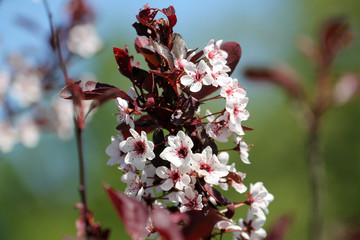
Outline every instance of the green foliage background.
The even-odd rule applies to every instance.
[[[333,73],[334,79],[344,70],[353,70],[360,71],[360,43],[359,39],[360,19],[360,2],[356,0],[277,1],[273,0],[264,6],[264,1],[230,1],[217,12],[218,1],[199,1],[207,6],[214,18],[210,18],[208,14],[189,15],[187,21],[192,23],[185,26],[182,19],[187,14],[183,12],[189,1],[173,2],[178,14],[178,23],[174,31],[181,33],[190,47],[204,47],[211,38],[240,42],[243,49],[243,56],[234,75],[247,90],[250,101],[248,107],[251,117],[245,124],[255,130],[246,134],[246,142],[253,145],[250,155],[251,165],[245,167],[236,155],[231,155],[239,170],[247,173],[246,184],[263,181],[268,190],[275,196],[275,201],[269,207],[270,212],[265,228],[269,229],[280,216],[289,215],[294,219],[285,239],[308,240],[308,222],[310,202],[304,147],[306,134],[303,122],[295,120],[296,106],[291,103],[284,92],[272,85],[251,83],[242,77],[242,71],[245,66],[252,65],[271,66],[280,62],[285,62],[295,67],[305,80],[304,84],[311,91],[314,75],[312,67],[302,55],[296,50],[295,41],[298,36],[305,34],[317,37],[318,29],[322,22],[329,17],[341,14],[348,16],[354,31],[355,43],[339,57]],[[64,236],[75,236],[75,221],[79,215],[73,205],[80,200],[77,190],[78,180],[75,141],[62,142],[53,135],[45,135],[36,149],[26,149],[18,145],[11,154],[0,154],[0,239],[12,240],[29,239],[60,239]],[[326,116],[321,131],[321,146],[326,164],[327,180],[327,192],[326,229],[327,239],[344,239],[336,236],[346,228],[359,226],[360,209],[357,202],[360,196],[360,97],[345,106],[332,109]],[[117,112],[114,102],[110,102],[97,111],[85,131],[85,150],[89,206],[95,214],[95,219],[105,227],[111,228],[111,239],[128,239],[122,225],[108,199],[102,186],[104,181],[117,189],[125,189],[120,180],[121,175],[118,169],[105,165],[108,158],[104,152],[110,141],[110,136],[115,134],[116,119],[112,114]],[[125,90],[130,86],[128,80],[119,74],[112,53],[112,46],[122,47],[128,43],[131,53],[135,53],[132,46],[136,33],[130,25],[119,27],[117,31],[109,29],[117,24],[115,20],[110,26],[102,26],[101,31],[106,40],[105,48],[99,56],[85,64],[84,68],[92,68],[100,81],[115,85]],[[155,3],[157,7],[167,7],[169,3],[160,1]],[[135,21],[136,10],[130,14],[134,17],[125,21],[131,23]],[[229,198],[235,202],[239,195],[230,193]],[[251,17],[245,13],[250,8],[252,12]],[[269,10],[264,8],[272,4],[276,5]],[[107,14],[99,11],[99,15],[103,17]],[[138,9],[145,3],[139,3]],[[136,60],[141,60],[137,55]]]

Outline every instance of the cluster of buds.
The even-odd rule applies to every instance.
[[[11,54],[7,57],[8,67],[0,70],[0,129],[2,133],[2,139],[0,142],[0,152],[7,152],[11,151],[16,143],[20,142],[27,147],[35,147],[40,139],[41,132],[57,132],[60,138],[66,139],[73,135],[73,106],[71,102],[60,98],[56,95],[63,84],[63,79],[56,77],[59,73],[59,64],[56,58],[51,54],[47,54],[45,59],[33,59],[33,56],[29,56],[17,54]],[[102,44],[93,27],[94,17],[93,11],[91,6],[87,4],[85,0],[71,0],[66,4],[67,22],[54,28],[56,34],[45,40],[50,43],[48,50],[53,51],[56,47],[54,44],[55,40],[55,36],[59,38],[59,41],[66,43],[62,48],[64,64],[68,65],[75,57],[87,58],[91,57],[100,50]],[[93,75],[89,73],[81,77],[88,78]],[[31,60],[34,64],[30,64],[27,59]],[[55,79],[61,79],[61,82]]]
[[[114,47],[114,53],[121,74],[130,79],[133,85],[127,93],[109,85],[99,84],[93,91],[102,92],[103,98],[116,98],[118,128],[118,135],[114,137],[105,152],[110,156],[109,165],[117,165],[123,173],[121,180],[127,185],[124,196],[108,188],[108,192],[132,239],[142,239],[157,236],[174,236],[178,230],[178,239],[196,239],[200,237],[208,239],[229,232],[234,233],[234,239],[263,239],[267,233],[261,228],[265,221],[269,203],[273,200],[273,195],[268,192],[261,182],[250,185],[249,194],[243,182],[246,174],[237,170],[235,165],[236,159],[231,161],[228,151],[233,150],[238,152],[243,163],[249,164],[248,153],[249,148],[244,139],[245,132],[252,129],[241,124],[250,117],[246,108],[248,101],[245,90],[236,79],[230,77],[241,57],[241,47],[236,43],[210,40],[206,47],[200,51],[188,49],[180,34],[173,33],[173,28],[177,21],[174,8],[156,9],[145,5],[137,16],[138,22],[132,24],[139,36],[135,41],[135,50],[145,57],[149,70],[140,69],[140,63],[135,63],[127,48],[121,49]],[[224,107],[217,112],[202,111],[206,102],[221,98],[224,102]],[[247,217],[236,222],[233,218],[236,209],[243,206],[249,206]],[[229,201],[217,188],[225,191],[233,187],[240,195],[236,201]],[[216,142],[228,142],[230,138],[235,146],[229,150],[219,150]],[[138,221],[139,228],[135,229],[129,222],[134,220],[135,215],[147,216],[146,222],[142,225],[143,219]],[[131,219],[128,214],[129,208],[135,202],[139,206]],[[207,226],[195,231],[196,225],[203,224],[198,218],[205,220]],[[155,19],[158,12],[163,13],[167,19]],[[161,216],[172,216],[160,220],[157,210]],[[168,215],[162,213],[164,209],[168,210]],[[147,137],[152,132],[152,141]],[[143,214],[139,214],[140,209],[145,209]],[[125,200],[132,197],[132,201]]]

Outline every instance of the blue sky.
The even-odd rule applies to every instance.
[[[178,1],[159,0],[147,1],[138,0],[130,1],[117,0],[97,1],[92,0],[97,16],[96,24],[100,35],[106,42],[117,43],[121,45],[127,44],[131,46],[132,42],[118,42],[110,37],[114,34],[126,34],[126,39],[134,39],[136,35],[134,30],[131,26],[139,9],[148,2],[151,7],[164,8],[171,4],[175,7],[178,19],[175,31],[181,34],[190,48],[204,47],[210,39],[224,39],[224,41],[236,41],[240,43],[243,49],[243,60],[247,62],[270,62],[273,55],[286,57],[287,48],[293,48],[293,38],[298,29],[296,14],[298,10],[295,1],[267,0],[227,0],[224,4],[214,0]],[[0,5],[0,69],[5,67],[4,59],[9,53],[27,51],[32,48],[34,53],[40,53],[49,27],[43,5],[33,0],[3,0]],[[40,32],[30,32],[18,26],[16,22],[21,16],[30,19],[42,27]],[[64,0],[49,0],[50,7],[53,13],[55,21],[60,21],[64,18],[63,8]],[[269,44],[273,47],[268,48]]]

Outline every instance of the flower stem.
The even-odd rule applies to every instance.
[[[85,222],[85,227],[86,237],[87,239],[90,235],[90,225],[88,219],[87,197],[86,196],[86,185],[85,168],[85,164],[83,151],[82,130],[75,121],[76,129],[76,138],[78,151],[79,171],[79,183],[78,190],[80,194],[81,201],[83,205],[84,211],[84,216],[82,216]]]
[[[79,167],[79,173],[80,181],[78,189],[80,194],[81,201],[84,209],[82,218],[84,219],[85,225],[86,239],[89,239],[90,233],[90,225],[88,219],[88,212],[86,196],[85,168],[84,158],[83,153],[82,128],[79,124],[77,117],[76,119],[76,114],[74,114],[74,122],[76,129],[76,137],[78,153]],[[57,52],[60,66],[65,79],[65,84],[72,84],[73,82],[68,76],[66,65],[62,55],[61,47],[59,39],[58,34],[56,34],[55,28],[52,19],[52,14],[49,6],[47,0],[43,0],[45,10],[48,16],[54,48]],[[73,103],[74,113],[76,113],[76,105],[74,101],[76,92],[73,92],[74,96]]]
[[[309,176],[311,195],[311,205],[310,222],[309,220],[310,228],[310,240],[321,240],[322,238],[323,222],[324,216],[325,198],[324,194],[325,188],[325,174],[324,165],[320,150],[319,141],[319,131],[318,133],[319,121],[315,116],[311,125],[307,145],[307,162],[308,166]]]

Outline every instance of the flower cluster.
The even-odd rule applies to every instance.
[[[73,105],[70,101],[66,101],[57,96],[58,91],[63,85],[63,79],[57,76],[59,72],[59,63],[52,53],[54,49],[54,36],[51,36],[51,43],[48,47],[52,54],[46,54],[45,59],[30,59],[34,56],[16,54],[9,54],[7,57],[8,67],[0,70],[0,128],[2,135],[2,139],[0,142],[0,152],[7,152],[11,151],[16,143],[20,142],[27,147],[34,147],[38,144],[42,132],[57,132],[60,138],[66,139],[73,135]],[[87,4],[85,0],[69,0],[66,5],[68,23],[55,27],[54,31],[58,32],[59,41],[67,42],[67,49],[64,45],[62,52],[63,56],[66,60],[65,64],[69,64],[72,59],[78,57],[87,58],[91,57],[100,50],[102,44],[93,27],[94,17],[92,7]],[[90,72],[79,77],[89,80],[95,79]],[[55,80],[60,78],[61,82]],[[50,41],[47,37],[46,42]],[[26,61],[29,59],[33,61]]]
[[[241,124],[249,118],[249,113],[246,109],[248,101],[245,90],[236,79],[230,77],[241,55],[241,47],[236,43],[210,40],[206,47],[200,51],[188,50],[185,42],[179,34],[172,32],[177,20],[174,8],[155,9],[145,5],[137,17],[138,22],[132,24],[140,36],[135,41],[136,51],[144,56],[151,70],[147,71],[140,68],[140,64],[134,62],[127,49],[114,48],[115,57],[121,73],[133,83],[127,94],[122,91],[115,95],[118,109],[118,136],[114,137],[105,152],[110,156],[109,165],[117,165],[123,173],[121,180],[126,184],[125,194],[144,202],[151,209],[168,209],[171,214],[184,214],[190,218],[197,212],[210,219],[209,229],[200,236],[210,238],[226,232],[234,232],[234,239],[260,239],[265,237],[266,233],[261,227],[265,222],[268,204],[273,200],[273,195],[268,192],[261,182],[250,185],[249,193],[245,194],[247,188],[243,182],[246,174],[238,171],[235,165],[236,159],[230,162],[230,156],[227,151],[218,150],[217,142],[228,142],[231,138],[234,146],[231,150],[238,151],[243,163],[249,164],[248,153],[249,148],[244,139],[245,131],[252,130]],[[201,112],[206,102],[213,99],[223,99],[224,107],[214,114],[209,111]],[[164,231],[157,229],[156,218],[151,216],[145,229],[151,229],[142,238],[158,233],[161,237]],[[240,219],[237,225],[232,219],[236,209],[242,206],[249,206],[248,215],[245,220]],[[243,200],[229,201],[217,188],[227,190],[231,188],[238,192]],[[166,15],[167,19],[154,19],[158,11]],[[184,236],[186,239],[186,224],[182,223]],[[205,98],[216,91],[221,92],[213,97]],[[152,142],[147,135],[152,132]]]

